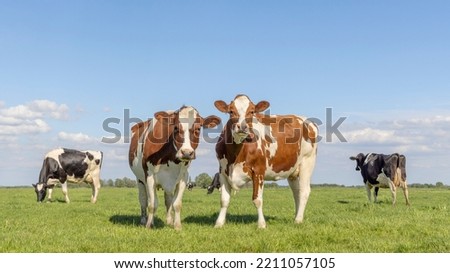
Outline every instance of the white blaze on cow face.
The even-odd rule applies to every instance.
[[[233,102],[235,110],[232,110],[232,115],[237,115],[237,121],[233,125],[231,129],[234,142],[238,144],[242,143],[249,135],[249,125],[247,122],[248,117],[247,116],[249,108],[253,103],[245,96],[239,96]],[[233,112],[236,111],[236,113]]]
[[[183,161],[187,161],[191,160],[195,158],[195,148],[191,146],[193,143],[198,144],[198,140],[194,139],[195,138],[194,134],[199,134],[200,129],[201,125],[196,123],[198,112],[194,108],[190,107],[185,107],[180,110],[179,115],[179,121],[178,126],[176,126],[177,133],[180,134],[180,140],[182,138],[181,147],[175,147],[177,151],[176,156],[179,159]],[[175,146],[178,145],[174,143]]]

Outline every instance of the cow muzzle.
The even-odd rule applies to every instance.
[[[189,161],[195,159],[195,151],[192,149],[180,149],[178,157],[179,160],[184,161]]]
[[[251,135],[253,135],[250,133],[250,129],[247,123],[243,122],[244,123],[235,123],[232,128],[232,133],[233,139],[236,144],[239,144],[243,142]]]

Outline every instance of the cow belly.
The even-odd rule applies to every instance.
[[[377,182],[379,182],[379,184],[378,186],[382,188],[389,188],[390,183],[392,183],[392,182],[384,173],[380,173],[382,174],[379,174],[377,178]]]
[[[161,186],[165,192],[169,192],[174,193],[180,178],[186,182],[188,174],[187,171],[183,172],[183,167],[186,171],[187,169],[185,165],[184,167],[184,163],[178,164],[171,162],[167,163],[169,164],[160,165],[153,167],[152,166],[153,170],[148,170],[155,172],[155,178],[156,184]]]
[[[145,182],[145,175],[144,170],[141,164],[141,161],[136,159],[133,161],[133,165],[131,166],[130,167],[133,173],[139,181]]]
[[[244,163],[239,163],[237,164],[231,165],[229,168],[228,182],[231,186],[233,189],[237,190],[241,188],[248,182],[252,179],[243,171],[243,167]]]
[[[286,171],[276,172],[269,166],[266,170],[265,175],[264,177],[265,181],[276,181],[284,179],[286,179],[289,177],[296,171],[298,167],[296,166],[293,167]]]
[[[67,181],[69,182],[78,184],[83,182],[92,183],[92,178],[91,180],[87,179],[85,178],[87,177],[81,177],[83,178],[72,176],[67,176]]]

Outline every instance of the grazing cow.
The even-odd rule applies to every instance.
[[[181,229],[181,218],[180,214],[183,194],[188,178],[188,170],[191,160],[195,159],[195,151],[198,146],[201,128],[211,128],[217,126],[221,122],[220,118],[213,116],[202,118],[194,107],[184,106],[176,111],[164,111],[155,113],[153,118],[145,122],[140,122],[132,127],[132,135],[129,152],[129,164],[138,181],[139,197],[141,208],[141,224],[145,224],[147,228],[152,228],[154,224],[154,215],[158,205],[157,201],[156,188],[160,186],[164,191],[167,224],[173,225],[176,230]],[[172,215],[173,210],[175,219]]]
[[[216,173],[211,183],[207,188],[207,194],[212,194],[214,191],[214,189],[219,189],[220,187],[220,173]]]
[[[304,215],[304,211],[310,194],[310,179],[316,162],[318,130],[317,126],[303,117],[292,115],[269,115],[261,114],[271,105],[266,100],[255,104],[245,95],[239,95],[229,104],[219,100],[215,102],[215,106],[219,111],[229,114],[229,118],[216,145],[216,154],[220,164],[221,208],[214,227],[222,227],[225,223],[226,213],[230,202],[231,190],[237,190],[243,187],[246,183],[251,181],[253,185],[253,192],[252,199],[258,213],[258,228],[265,228],[266,224],[263,213],[263,189],[265,180],[272,181],[287,179],[292,190],[295,203],[295,223],[302,223]]]
[[[68,196],[67,183],[65,182],[78,183],[84,182],[91,185],[92,191],[91,202],[96,204],[99,190],[101,186],[100,181],[100,172],[103,159],[103,153],[100,151],[93,151],[89,150],[85,151],[81,151],[63,148],[58,148],[47,153],[44,159],[37,184],[32,184],[37,195],[37,201],[41,202],[45,199],[48,189],[48,200],[51,201],[52,191],[56,183],[61,183],[63,193],[65,197],[65,200],[68,204],[70,201]]]
[[[366,154],[360,153],[356,156],[351,156],[350,159],[356,162],[356,171],[360,171],[367,190],[368,199],[371,203],[371,189],[374,188],[374,202],[377,202],[379,188],[390,188],[393,200],[392,202],[394,206],[396,202],[396,188],[400,186],[403,190],[407,205],[410,205],[409,201],[406,177],[406,157],[397,153],[388,155],[372,153]]]

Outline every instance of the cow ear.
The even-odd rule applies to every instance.
[[[94,158],[94,157],[91,153],[87,152],[86,151],[86,155],[91,162]]]
[[[212,115],[207,117],[206,117],[203,122],[203,128],[213,128],[220,124],[221,123],[221,119],[219,117]]]
[[[166,124],[169,123],[169,124],[173,122],[173,118],[172,120],[173,114],[169,113],[166,111],[159,111],[154,114],[154,116],[157,120]]]
[[[32,185],[35,189],[37,186],[37,184],[32,184]]]
[[[259,101],[255,107],[255,112],[259,113],[265,111],[268,107],[269,109],[270,103],[267,101],[260,101],[260,103]]]
[[[221,100],[218,100],[214,102],[215,107],[221,112],[226,113],[230,112],[229,111],[229,105],[225,103],[225,102]]]
[[[353,156],[352,156],[348,159],[355,161],[353,160],[357,160],[357,158]]]

